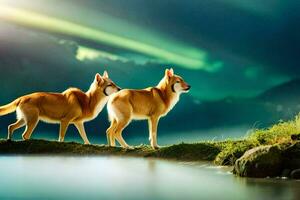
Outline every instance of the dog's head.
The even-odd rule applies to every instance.
[[[108,74],[105,70],[102,77],[98,72],[95,76],[95,78],[93,84],[92,84],[94,88],[100,92],[103,92],[104,95],[109,96],[114,93],[115,93],[121,90],[121,88],[119,87],[110,79]]]
[[[190,85],[185,82],[183,78],[179,76],[174,74],[174,70],[172,68],[170,69],[166,69],[165,72],[165,76],[164,78],[167,84],[173,92],[178,93],[187,93],[191,87]]]

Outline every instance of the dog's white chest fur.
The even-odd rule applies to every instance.
[[[173,109],[173,108],[179,100],[180,95],[176,93],[171,99],[170,102],[169,106],[165,114],[166,115],[169,111]]]
[[[108,100],[108,97],[103,98],[99,103],[98,103],[94,109],[91,117],[90,117],[86,120],[84,121],[89,121],[95,119],[97,117],[104,107]]]

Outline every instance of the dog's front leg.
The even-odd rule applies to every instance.
[[[78,123],[74,123],[74,124],[78,131],[80,135],[84,142],[84,144],[90,144],[90,143],[86,135],[85,128],[84,129],[84,124],[81,122],[76,122]]]
[[[153,116],[148,120],[149,130],[149,135],[150,143],[153,149],[158,149],[159,147],[157,143],[157,128],[159,120],[159,117]]]
[[[68,127],[69,125],[69,121],[62,120],[60,124],[59,140],[59,142],[63,142],[64,140],[65,135]]]

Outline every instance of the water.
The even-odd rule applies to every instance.
[[[268,179],[253,179],[239,178],[232,175],[229,168],[221,168],[215,167],[208,163],[189,163],[170,161],[138,158],[112,157],[54,157],[46,156],[42,157],[28,156],[2,156],[0,159],[0,199],[126,199],[130,200],[139,199],[190,199],[265,199],[300,199],[300,182],[290,180]]]

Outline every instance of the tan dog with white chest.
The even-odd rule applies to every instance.
[[[39,92],[20,97],[11,103],[4,106],[0,107],[0,116],[8,114],[15,111],[17,112],[17,122],[16,122],[8,127],[8,139],[11,139],[14,131],[26,125],[26,128],[22,136],[24,140],[29,139],[33,131],[40,120],[51,123],[60,123],[59,142],[64,141],[65,134],[69,124],[74,124],[83,139],[85,144],[89,144],[84,127],[84,122],[92,120],[99,114],[107,102],[110,95],[120,90],[121,89],[112,82],[109,78],[106,70],[102,76],[97,73],[93,82],[87,92],[83,92],[79,89],[73,88],[68,89],[62,93],[53,93]]]
[[[152,87],[140,90],[126,89],[120,91],[112,95],[108,102],[107,108],[109,117],[111,124],[107,131],[107,138],[109,146],[115,146],[115,138],[123,148],[132,148],[123,140],[122,133],[123,129],[129,124],[132,119],[148,120],[149,128],[149,138],[152,148],[156,149],[158,148],[157,141],[157,128],[159,119],[167,114],[174,106],[178,101],[181,93],[189,91],[190,87],[180,76],[174,74],[173,69],[166,69],[165,75],[156,87]]]

